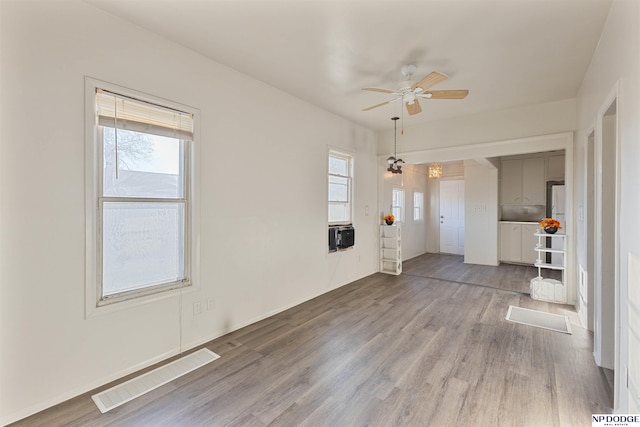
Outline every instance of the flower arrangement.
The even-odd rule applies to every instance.
[[[562,228],[559,221],[552,218],[546,218],[539,221],[540,228],[547,229],[545,228],[555,227],[558,229]]]
[[[383,216],[382,220],[383,220],[389,225],[393,224],[393,223],[395,220],[395,218],[393,214],[388,214],[384,216]]]

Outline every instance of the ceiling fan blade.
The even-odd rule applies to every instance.
[[[364,109],[361,111],[368,111],[373,109],[387,104],[395,100],[391,100],[378,104],[374,105]]]
[[[406,103],[406,107],[409,114],[410,115],[414,115],[420,113],[422,110],[420,105],[418,99],[415,99],[413,104]]]
[[[432,72],[421,80],[412,86],[412,90],[419,88],[426,90],[431,87],[443,81],[448,79],[448,76],[442,73],[436,72]]]
[[[364,88],[361,90],[370,91],[385,93],[394,93],[394,91],[386,89],[374,88]]]
[[[438,91],[430,91],[417,95],[423,98],[438,99],[464,99],[468,95],[469,91],[467,90],[440,90]]]

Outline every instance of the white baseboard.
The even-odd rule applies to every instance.
[[[70,390],[20,411],[15,412],[5,416],[0,419],[0,425],[4,426],[20,420],[68,400],[84,394],[104,385],[117,380],[145,368],[179,354],[179,348],[175,348],[131,367],[122,370]]]
[[[264,314],[255,317],[249,320],[233,324],[227,330],[217,331],[187,343],[183,343],[182,348],[177,347],[159,355],[130,367],[106,376],[99,379],[75,388],[22,410],[0,417],[0,425],[4,426],[25,418],[51,407],[100,387],[155,364],[204,344],[220,337],[226,334],[260,321],[294,307],[333,290],[375,273],[378,271],[371,271],[373,272],[339,285],[331,289],[326,289],[308,296],[297,302],[293,302]]]

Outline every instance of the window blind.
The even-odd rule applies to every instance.
[[[193,140],[193,116],[188,113],[154,104],[101,89],[96,89],[96,101],[98,125],[152,134],[185,140]]]

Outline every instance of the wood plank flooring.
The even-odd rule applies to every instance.
[[[530,290],[530,280],[538,275],[538,269],[530,265],[502,264],[498,267],[472,264],[464,264],[464,257],[459,255],[443,254],[428,254],[403,262],[403,273],[418,276],[502,289],[529,294]],[[543,270],[544,277],[558,280],[562,280],[562,273],[557,270]]]
[[[455,274],[432,267],[444,261],[428,256],[406,262],[407,275],[391,276],[377,273],[333,291],[274,316],[207,343],[205,347],[221,355],[220,359],[105,414],[101,414],[90,399],[90,392],[16,423],[25,426],[446,426],[591,426],[591,413],[608,413],[611,407],[610,387],[602,370],[593,363],[591,334],[579,326],[574,308],[531,300],[501,266],[485,274],[483,269],[456,267],[456,278],[463,278],[463,283],[432,277]],[[504,321],[509,304],[567,315],[572,319],[573,336]],[[505,285],[502,290],[487,283]]]

